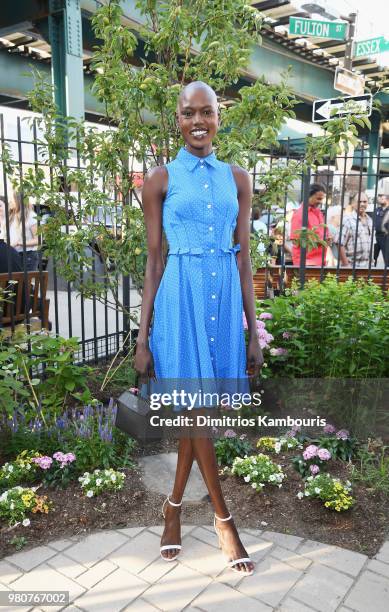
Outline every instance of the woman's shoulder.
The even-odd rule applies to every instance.
[[[249,172],[243,168],[235,164],[228,164],[230,167],[238,189],[238,191],[251,191],[252,187],[252,178]]]

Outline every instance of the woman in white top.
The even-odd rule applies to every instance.
[[[20,194],[14,191],[8,207],[9,227],[9,235],[7,235],[7,230],[5,214],[5,205],[3,201],[0,201],[0,219],[1,237],[5,242],[9,242],[10,246],[14,247],[20,254],[22,266],[23,264],[23,238],[22,203]],[[27,271],[38,269],[38,254],[37,252],[39,241],[37,233],[37,223],[36,214],[33,209],[31,204],[26,202],[24,208],[25,250],[26,248],[26,267]]]

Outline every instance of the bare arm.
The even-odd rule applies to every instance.
[[[251,265],[249,248],[250,232],[250,218],[252,195],[252,182],[249,173],[245,170],[237,166],[233,166],[232,168],[238,191],[239,211],[234,236],[235,243],[239,243],[241,248],[237,255],[237,261],[240,277],[244,310],[248,326],[249,340],[247,359],[247,365],[255,377],[263,363],[262,352],[260,348],[256,323],[255,300],[253,281],[253,273]]]
[[[162,253],[162,208],[167,189],[168,176],[167,171],[163,166],[151,169],[145,178],[142,193],[142,200],[146,230],[148,254],[145,273],[139,330],[137,340],[137,347],[134,367],[141,375],[155,376],[151,353],[148,344],[149,331],[154,305],[154,300],[163,274],[164,268]]]

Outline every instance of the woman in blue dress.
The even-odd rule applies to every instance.
[[[201,380],[233,381],[247,390],[249,378],[258,376],[263,360],[257,332],[254,293],[249,247],[252,184],[250,174],[242,168],[218,161],[212,148],[212,142],[219,128],[220,116],[216,94],[212,88],[198,80],[182,88],[177,105],[176,120],[185,144],[173,161],[164,166],[153,168],[145,178],[142,197],[148,244],[148,254],[134,367],[141,377],[154,381],[175,380],[196,381],[194,389]],[[174,487],[171,495],[166,498],[162,510],[166,525],[161,540],[161,557],[167,561],[175,561],[181,549],[180,514],[183,494],[193,461],[197,461],[215,511],[214,526],[230,568],[245,575],[252,575],[254,566],[243,545],[222,494],[213,442],[210,437],[180,437]],[[162,232],[163,228],[169,244],[167,264],[164,269],[162,251]],[[246,350],[242,318],[243,308],[247,319],[249,339]]]

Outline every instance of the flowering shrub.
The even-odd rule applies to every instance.
[[[33,460],[34,454],[25,450],[17,456],[14,461],[5,463],[0,469],[0,489],[5,489],[21,483],[33,482],[36,477],[37,470]]]
[[[337,430],[333,425],[327,424],[323,429],[323,435],[318,438],[318,443],[321,447],[326,448],[330,451],[333,458],[340,459],[344,461],[350,460],[354,454],[357,442],[356,439],[351,436],[348,430],[344,429]]]
[[[87,471],[78,479],[84,492],[87,497],[92,497],[101,493],[106,490],[118,490],[122,489],[125,477],[125,474],[111,469],[101,470],[97,469],[91,474]]]
[[[326,468],[328,461],[333,457],[328,449],[316,446],[315,444],[311,444],[303,451],[302,455],[292,458],[292,463],[294,467],[301,475],[304,478],[310,475],[314,475],[318,474],[321,468]]]
[[[54,485],[66,487],[75,474],[73,463],[76,459],[75,453],[66,453],[56,451],[52,457],[46,456],[39,456],[32,459],[32,460],[43,472],[43,481],[48,485]]]
[[[338,512],[347,510],[355,503],[350,493],[351,491],[351,484],[348,480],[343,484],[339,479],[332,477],[328,474],[320,474],[316,476],[309,476],[306,481],[304,493],[300,491],[297,495],[301,500],[305,497],[311,497],[320,499],[326,508],[332,509]]]
[[[38,496],[33,488],[24,488],[19,485],[4,492],[0,496],[0,519],[6,521],[8,525],[12,526],[20,522],[25,526],[30,526],[30,519],[25,515],[30,512],[33,513],[39,512],[48,514],[52,502],[47,501],[47,496]]]
[[[292,436],[288,437],[261,437],[257,443],[257,447],[270,452],[274,452],[278,454],[282,450],[289,450],[298,448],[302,450],[302,446],[299,442],[297,438]]]
[[[283,480],[286,476],[282,471],[281,466],[276,464],[267,456],[263,454],[259,454],[242,458],[240,457],[235,458],[232,466],[231,473],[240,476],[256,490],[260,492],[266,483],[277,485],[280,489]]]
[[[271,319],[272,315],[269,313],[261,313],[256,321],[256,326],[258,333],[259,342],[261,349],[268,349],[270,344],[274,339],[272,335],[266,330],[266,325],[264,320]],[[244,311],[243,314],[243,326],[246,331],[248,328],[247,320]]]
[[[223,438],[216,439],[214,445],[218,465],[224,465],[231,466],[236,457],[243,457],[249,453],[252,449],[250,442],[245,439],[245,435],[239,436],[232,430],[226,430]]]

